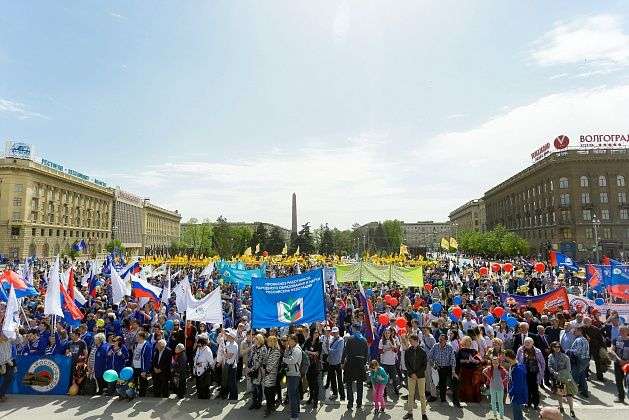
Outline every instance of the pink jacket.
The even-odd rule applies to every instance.
[[[498,367],[498,368],[500,372],[501,380],[502,380],[503,388],[506,389],[508,384],[508,374],[506,370],[506,369],[501,366]],[[494,367],[493,366],[489,366],[483,369],[483,373],[487,379],[487,383],[488,387],[493,377],[493,371]]]

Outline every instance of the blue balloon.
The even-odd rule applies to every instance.
[[[586,293],[586,297],[590,299],[593,299],[594,297],[594,292],[591,290],[590,290]]]
[[[605,301],[604,299],[599,297],[595,299],[595,304],[600,306],[603,305],[604,305]]]
[[[519,321],[515,318],[511,317],[509,317],[506,322],[508,326],[514,328],[518,326],[519,325]]]
[[[108,370],[106,370],[103,374],[103,379],[106,380],[104,381],[109,383],[116,382],[118,379],[118,375],[116,371],[112,369]]]
[[[434,302],[431,307],[433,314],[440,314],[443,308],[442,304],[438,302]]]
[[[121,370],[119,375],[120,379],[127,381],[131,380],[133,377],[133,372],[134,374],[133,368],[129,367],[126,367]]]
[[[456,305],[461,305],[462,303],[462,297],[457,295],[453,299],[453,303]]]
[[[174,324],[173,320],[170,320],[170,319],[166,321],[164,325],[164,329],[168,332],[172,331]]]
[[[373,290],[371,288],[367,288],[366,290],[365,288],[365,293],[367,297],[371,297],[373,294]]]
[[[495,317],[492,315],[490,314],[485,317],[485,321],[490,325],[495,323]]]
[[[505,311],[501,317],[499,318],[503,321],[507,321],[510,316],[510,314]]]
[[[458,322],[459,321],[459,317],[458,319],[454,314],[450,312],[449,314],[449,318],[454,322]]]

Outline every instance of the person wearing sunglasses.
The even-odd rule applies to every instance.
[[[571,365],[569,356],[562,352],[560,343],[556,341],[551,343],[551,353],[548,358],[548,366],[553,382],[553,386],[557,391],[556,393],[559,404],[559,409],[562,414],[564,413],[563,400],[565,398],[570,409],[570,415],[575,418],[573,403],[573,396],[579,391],[573,379],[571,372]]]

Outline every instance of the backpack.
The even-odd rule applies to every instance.
[[[310,365],[310,359],[308,355],[305,350],[302,350],[301,357],[301,362],[299,366],[300,375],[306,375]]]

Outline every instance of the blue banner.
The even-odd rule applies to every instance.
[[[71,376],[71,358],[67,356],[57,355],[42,357],[43,356],[26,355],[26,356],[16,356],[17,371],[13,382],[9,390],[10,394],[47,395],[65,395],[69,388]]]
[[[252,278],[252,328],[266,328],[287,326],[293,324],[308,324],[326,319],[323,278],[323,269],[317,269],[294,276],[262,279],[258,278]]]
[[[249,269],[244,268],[244,265],[239,265],[223,264],[218,267],[219,274],[225,282],[236,284],[238,287],[251,286],[253,278],[264,278],[266,275],[266,271],[264,267],[253,269]]]

